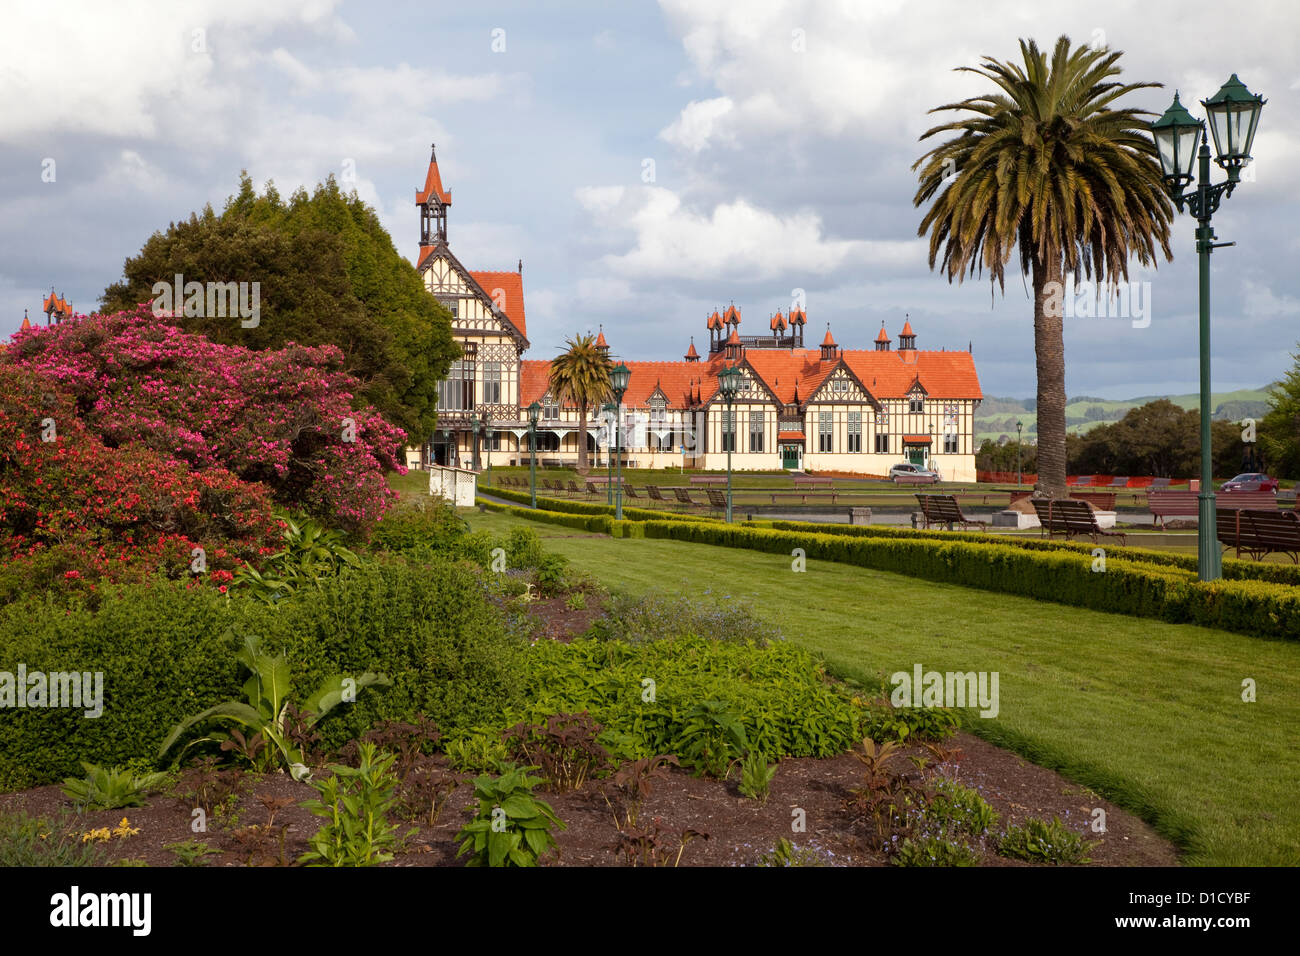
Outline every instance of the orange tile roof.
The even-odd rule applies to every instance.
[[[825,336],[821,344],[824,346],[834,347],[836,344],[832,336],[829,326],[828,327]]]
[[[898,351],[843,350],[835,360],[822,361],[818,350],[747,349],[743,362],[786,405],[812,397],[841,361],[876,399],[903,398],[917,380],[936,399],[978,399],[983,397],[971,352],[914,352],[915,362],[904,363]],[[623,403],[630,407],[644,407],[657,385],[667,396],[670,406],[678,409],[711,400],[718,391],[717,373],[730,364],[721,352],[715,352],[705,361],[626,361],[632,373]],[[548,387],[549,360],[522,360],[521,365],[520,404],[526,406],[544,395]]]
[[[787,326],[786,321],[779,309],[770,320],[770,326],[773,331],[784,331]]]
[[[903,435],[903,442],[906,444],[928,444],[932,443],[931,437],[927,435]]]
[[[725,344],[730,345],[737,345],[741,344],[737,329],[734,326]]]
[[[685,358],[690,359],[697,359],[699,356],[692,339],[687,354],[686,352]]]
[[[601,330],[595,343],[595,346],[599,348],[608,348],[608,345],[603,334],[603,330]]]
[[[805,440],[806,437],[803,431],[783,431],[778,433],[778,441],[782,441]]]
[[[792,326],[796,324],[801,325],[806,324],[806,312],[802,309],[792,309],[789,314],[789,321]]]
[[[728,308],[724,314],[724,322],[729,323],[739,324],[741,320],[740,310],[733,303]]]
[[[473,278],[493,300],[497,302],[520,334],[526,338],[525,313],[521,274],[516,271],[483,271],[469,273]],[[502,290],[503,296],[498,296],[494,290]]]
[[[723,326],[722,318],[716,309],[709,317],[707,321],[707,327],[710,329],[719,329]]]
[[[900,336],[913,336],[914,334],[910,322],[905,320],[905,324],[903,328],[900,333]]]
[[[416,199],[416,204],[424,204],[431,194],[436,195],[440,202],[449,206],[452,202],[451,193],[443,189],[435,153],[431,158],[426,176],[426,180],[423,190],[417,190]]]
[[[882,326],[875,340],[877,342],[889,342],[890,338],[885,329],[883,321]]]

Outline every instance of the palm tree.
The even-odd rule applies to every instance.
[[[933,269],[942,248],[941,267],[950,281],[987,271],[1004,292],[1004,267],[1018,250],[1021,272],[1032,276],[1037,387],[1038,472],[1042,489],[1052,496],[1066,495],[1066,434],[1062,292],[1065,274],[1081,271],[1112,288],[1128,278],[1128,258],[1134,254],[1142,265],[1155,265],[1158,250],[1173,259],[1168,243],[1172,211],[1144,116],[1150,111],[1109,108],[1115,100],[1133,91],[1162,84],[1116,82],[1120,53],[1086,47],[1072,50],[1069,38],[1061,36],[1049,58],[1033,41],[1020,41],[1023,65],[985,58],[980,67],[959,67],[992,80],[999,90],[929,111],[962,111],[972,114],[926,131],[920,140],[948,131],[957,134],[925,154],[911,168],[921,168],[915,206],[934,199],[917,232],[929,236],[929,265]]]
[[[549,388],[559,402],[576,404],[579,409],[578,442],[578,472],[584,475],[588,472],[587,455],[587,420],[589,407],[605,402],[610,395],[610,371],[613,365],[602,349],[596,347],[594,335],[586,334],[566,341],[566,350],[550,363]]]

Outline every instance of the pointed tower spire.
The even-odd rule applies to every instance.
[[[693,337],[692,335],[688,351],[684,357],[687,362],[698,362],[700,357],[694,345]]]
[[[603,334],[603,323],[599,327],[599,333],[595,343],[595,348],[600,351],[607,358],[609,354],[610,348]]]
[[[425,247],[440,243],[446,244],[446,211],[452,202],[451,192],[444,190],[436,158],[436,143],[431,148],[431,156],[423,189],[417,191],[415,200],[421,211],[421,246]]]

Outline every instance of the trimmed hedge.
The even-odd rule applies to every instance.
[[[1230,580],[1202,583],[1190,572],[1173,566],[1146,563],[1113,553],[1106,558],[1105,572],[1093,572],[1093,557],[1070,549],[1031,549],[1008,544],[958,540],[948,535],[942,542],[913,535],[853,535],[761,529],[734,525],[673,522],[645,522],[646,536],[787,554],[801,547],[808,558],[830,560],[884,571],[1110,612],[1158,618],[1175,623],[1194,623],[1262,637],[1300,639],[1300,589],[1268,582]]]
[[[384,671],[394,682],[390,689],[362,691],[354,704],[338,708],[319,724],[325,745],[335,748],[368,728],[377,719],[409,719],[421,710],[448,732],[497,718],[504,709],[522,704],[528,637],[508,630],[500,614],[487,600],[479,574],[465,564],[431,557],[426,565],[396,561],[368,563],[274,607],[170,583],[105,588],[99,609],[67,608],[34,596],[0,609],[0,671],[16,672],[20,662],[31,672],[103,671],[103,713],[95,719],[74,708],[8,709],[0,712],[0,790],[20,789],[81,775],[80,762],[153,764],[161,742],[177,722],[223,700],[242,698],[243,674],[233,656],[244,632],[258,634],[266,651],[287,654],[292,669],[293,698],[300,701],[331,674]]]
[[[517,517],[544,522],[596,533],[614,534],[614,524],[628,524],[628,522],[617,522],[607,515],[595,515],[591,516],[512,506],[477,498],[475,503],[491,511],[510,514]]]
[[[871,526],[832,525],[794,521],[754,521],[743,523],[749,527],[765,527],[777,530],[833,534],[860,537],[908,538],[941,541],[957,540],[978,543],[1002,544],[1031,550],[1050,551],[1065,551],[1089,555],[1097,545],[1047,538],[1021,538],[972,532],[919,530]],[[1300,566],[1275,564],[1225,557],[1223,561],[1223,575],[1228,580],[1253,580],[1300,586]],[[1147,564],[1165,565],[1193,572],[1198,570],[1197,556],[1135,547],[1123,546],[1123,551],[1113,551],[1125,559],[1140,561]],[[1107,553],[1112,554],[1112,546],[1106,546]]]
[[[555,512],[590,515],[614,515],[616,510],[611,506],[582,501],[547,498],[539,494],[537,499],[539,508]],[[640,508],[629,506],[625,503],[623,508],[624,520],[642,521],[647,520],[667,520],[715,522],[719,519],[706,515],[699,515]],[[531,505],[531,498],[529,494],[494,487],[480,488],[481,492],[490,494],[526,505]]]

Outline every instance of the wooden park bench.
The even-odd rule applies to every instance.
[[[1148,490],[1161,490],[1168,489],[1172,482],[1172,478],[1162,477],[1156,477],[1148,487]]]
[[[1076,491],[1070,493],[1069,497],[1076,500],[1088,502],[1101,510],[1110,511],[1114,509],[1117,496],[1115,492],[1107,491],[1088,492],[1084,491]]]
[[[1123,488],[1127,488],[1129,480],[1127,477],[1114,477],[1108,487],[1116,489]]]
[[[586,484],[586,492],[590,495],[599,495],[603,493],[602,489],[598,489],[593,481],[587,479]]]
[[[1096,544],[1100,536],[1119,537],[1122,544],[1126,544],[1126,535],[1122,532],[1105,530],[1098,526],[1092,507],[1085,501],[1073,499],[1031,499],[1042,528],[1051,537],[1058,533],[1063,534],[1066,539],[1081,535],[1088,535]]]
[[[834,489],[833,479],[828,477],[820,477],[804,475],[797,475],[792,478],[794,487],[798,489],[814,489],[819,488]]]
[[[1086,487],[1091,485],[1093,480],[1094,476],[1090,475],[1084,476],[1077,476],[1067,479],[1067,487]]]
[[[1237,510],[1241,509],[1272,510],[1277,509],[1277,497],[1273,491],[1240,491],[1220,492],[1216,493],[1216,509],[1221,510]]]
[[[626,498],[634,500],[642,500],[642,496],[635,492],[635,490],[633,486],[629,484],[623,484],[623,494]]]
[[[1153,490],[1148,492],[1147,501],[1149,510],[1153,517],[1153,526],[1163,526],[1165,518],[1198,517],[1198,493],[1189,491]]]
[[[726,476],[719,476],[707,475],[705,476],[691,476],[689,480],[692,486],[701,485],[725,485],[727,480]]]
[[[1256,560],[1262,560],[1266,554],[1275,552],[1287,554],[1295,563],[1300,563],[1300,517],[1291,511],[1240,509],[1217,510],[1217,534],[1219,542],[1227,549],[1235,549],[1237,558],[1244,551]]]
[[[691,507],[699,507],[700,503],[691,498],[689,489],[681,487],[676,487],[671,490],[673,490],[677,501]]]
[[[986,526],[989,522],[965,518],[954,495],[936,495],[916,493],[915,495],[920,505],[925,528],[929,528],[932,524],[945,525],[950,531],[956,523],[964,528],[982,526]]]
[[[646,493],[651,500],[667,504],[668,503],[667,499],[663,496],[660,487],[653,485],[646,485]]]
[[[727,497],[726,492],[710,486],[706,491],[709,500],[710,510],[720,511],[725,513],[727,506]]]
[[[568,491],[575,495],[583,494],[584,490],[578,486],[575,480],[571,479],[567,481],[567,487]]]

